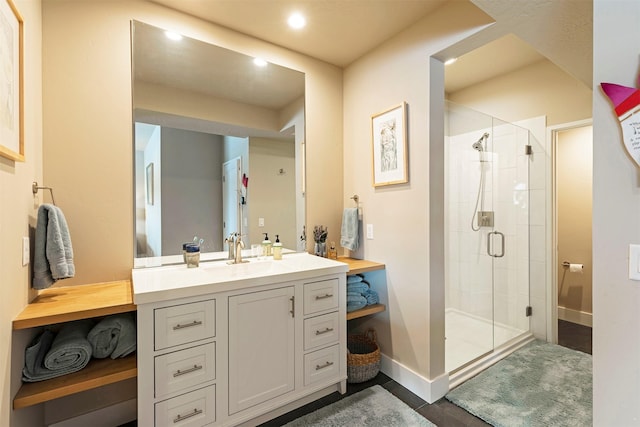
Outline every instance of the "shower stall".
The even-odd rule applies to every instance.
[[[544,212],[544,197],[536,197],[534,191],[545,191],[532,188],[531,181],[532,174],[544,176],[544,161],[533,162],[535,154],[544,157],[544,150],[528,130],[456,104],[447,102],[445,120],[445,249],[445,370],[451,375],[470,367],[477,361],[489,357],[498,350],[531,338],[531,286],[544,286],[544,282],[532,284],[531,270],[540,266],[532,263],[531,248],[532,242],[544,242],[545,228],[543,215],[542,226],[531,219],[533,212]]]

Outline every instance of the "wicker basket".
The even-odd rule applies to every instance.
[[[365,335],[349,335],[347,339],[347,369],[347,383],[359,383],[367,381],[373,378],[378,374],[380,366],[380,351],[376,342],[377,338],[374,329],[369,329]]]

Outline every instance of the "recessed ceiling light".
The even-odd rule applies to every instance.
[[[254,61],[254,64],[261,67],[265,67],[268,64],[267,61],[261,58],[254,58],[253,63]]]
[[[181,40],[182,39],[182,35],[179,34],[171,31],[165,31],[165,33],[166,37],[172,40],[177,41]]]
[[[447,60],[444,63],[444,65],[448,65],[452,64],[458,60],[458,58],[451,58]]]
[[[289,26],[295,29],[299,29],[303,28],[306,24],[306,20],[304,16],[298,12],[291,14],[288,19],[288,22]]]

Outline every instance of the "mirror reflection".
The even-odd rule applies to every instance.
[[[132,29],[135,213],[135,258],[155,257],[161,263],[181,260],[182,243],[203,239],[202,252],[221,252],[212,256],[222,258],[226,250],[225,237],[240,231],[247,249],[263,240],[265,232],[273,242],[277,234],[285,249],[304,250],[305,244],[302,240],[304,221],[304,74],[272,63],[256,64],[252,57],[184,36],[170,38],[163,29],[133,20]]]

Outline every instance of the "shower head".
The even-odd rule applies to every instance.
[[[483,142],[484,142],[488,139],[489,135],[489,133],[484,133],[479,140],[475,142],[472,146],[473,149],[479,151],[479,152],[483,152],[484,151],[484,147]]]

